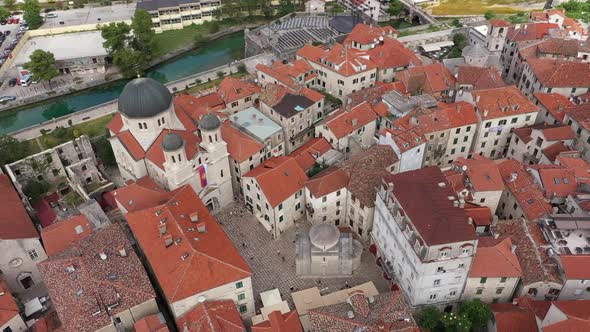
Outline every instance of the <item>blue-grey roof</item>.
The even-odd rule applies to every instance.
[[[282,130],[281,126],[276,123],[254,107],[250,107],[231,116],[230,118],[232,123],[237,127],[253,136],[263,142],[268,138],[277,132]]]
[[[183,140],[178,134],[174,133],[169,133],[164,136],[164,137],[162,141],[162,146],[163,150],[169,152],[174,151],[179,149],[183,146],[184,142]]]
[[[172,101],[172,95],[166,87],[161,83],[150,78],[136,78],[126,84],[118,99],[118,110],[128,118],[150,118],[168,109]]]
[[[177,7],[178,6],[191,3],[197,4],[201,3],[197,0],[143,0],[138,2],[136,8],[138,9],[142,9],[146,11],[152,11],[161,8]]]
[[[220,127],[221,123],[220,119],[215,115],[216,114],[208,113],[201,118],[199,122],[199,128],[202,130],[211,131],[209,130],[214,130]]]

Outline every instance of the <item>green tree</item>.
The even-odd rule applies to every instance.
[[[11,14],[5,7],[0,7],[0,20],[5,20],[9,18]]]
[[[9,10],[10,11],[14,10],[16,7],[16,0],[3,0],[5,8]]]
[[[462,27],[463,25],[458,18],[454,18],[456,19],[453,19],[451,25],[455,27]]]
[[[26,186],[23,189],[24,194],[28,197],[31,202],[35,202],[36,201],[48,192],[50,188],[49,184],[45,181],[37,181],[33,180],[33,181],[28,182]]]
[[[112,23],[105,25],[100,28],[101,34],[104,40],[103,46],[111,55],[117,50],[125,48],[127,44],[127,42],[131,28],[129,25],[124,22],[119,22],[117,23]]]
[[[458,33],[453,36],[453,42],[456,48],[463,49],[466,45],[467,47],[467,38],[465,34],[461,33]]]
[[[142,65],[147,65],[154,55],[156,50],[155,32],[153,29],[152,20],[150,14],[143,10],[137,10],[132,19],[131,27],[133,31],[133,36],[131,41],[131,45],[135,51],[138,51],[142,56]]]
[[[418,317],[418,323],[420,327],[426,330],[434,331],[440,329],[441,325],[441,317],[440,313],[438,309],[432,306],[427,306],[422,309],[419,313],[417,319]]]
[[[496,15],[495,13],[491,11],[488,11],[484,13],[484,16],[486,20],[488,20],[492,19],[497,16]]]
[[[289,0],[280,0],[279,5],[279,15],[282,16],[286,15],[295,11],[295,7],[291,1]]]
[[[0,167],[13,162],[24,158],[30,154],[29,145],[21,142],[13,137],[6,135],[0,135]]]
[[[402,3],[398,0],[392,0],[389,5],[388,12],[390,16],[396,17],[400,16],[404,11],[404,7]]]
[[[36,79],[41,80],[47,80],[51,89],[51,80],[59,75],[59,72],[55,64],[55,59],[54,55],[50,52],[38,49],[32,53],[30,57],[30,61],[23,66],[29,70]]]
[[[218,22],[214,21],[209,23],[209,32],[212,33],[216,33],[220,31],[220,26]]]
[[[36,29],[42,25],[43,20],[40,14],[40,6],[38,0],[25,0],[22,8],[24,12],[23,17],[26,21],[31,29]]]
[[[465,315],[471,323],[474,328],[480,328],[486,326],[486,325],[492,314],[487,304],[484,303],[477,299],[474,300],[462,302],[459,308],[459,315]]]
[[[142,68],[144,57],[137,51],[130,48],[123,48],[125,49],[117,50],[113,55],[113,63],[120,69],[124,76],[129,77],[138,75],[142,72]]]
[[[202,34],[197,32],[194,36],[194,44],[195,48],[198,48],[204,45],[206,42],[207,41],[206,38],[204,38]]]
[[[466,315],[462,314],[456,314],[452,312],[450,313],[445,313],[442,317],[441,321],[445,331],[454,332],[470,332],[472,327],[472,323],[471,322]]]

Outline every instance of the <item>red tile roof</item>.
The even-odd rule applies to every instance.
[[[405,47],[406,46],[396,39],[385,37],[383,41],[377,42],[375,46],[368,50],[367,52],[371,61],[376,64],[379,69],[401,68],[403,67],[418,66],[422,65],[422,61],[416,56],[413,51]]]
[[[8,287],[8,286],[4,280],[0,280],[0,297],[0,326],[2,326],[11,320],[16,316],[19,315],[20,310]]]
[[[345,137],[351,134],[356,130],[372,122],[376,121],[377,117],[370,104],[366,103],[362,103],[347,110],[341,109],[331,114],[322,121],[334,135],[338,139]]]
[[[246,330],[244,326],[235,304],[232,300],[216,300],[214,301],[207,301],[197,304],[194,308],[177,318],[176,322],[179,329],[185,332],[245,332]]]
[[[235,101],[243,99],[247,97],[252,97],[260,93],[260,89],[257,85],[247,82],[241,80],[237,78],[229,77],[225,77],[220,84],[217,89],[217,93],[226,104],[229,104]]]
[[[129,130],[121,131],[110,139],[117,138],[129,153],[134,160],[137,161],[142,160],[145,156],[145,151]]]
[[[406,128],[406,130],[417,127],[425,134],[431,133],[454,128],[477,124],[478,120],[477,115],[473,106],[466,102],[456,102],[458,103],[447,104],[441,103],[439,108],[431,108],[419,107],[407,113],[402,117],[394,121],[393,125],[397,128]]]
[[[93,226],[84,215],[80,215],[76,216],[73,216],[65,220],[54,223],[51,225],[42,229],[41,235],[46,252],[48,256],[54,255],[64,250],[74,243],[89,236],[94,230]]]
[[[512,251],[512,240],[507,236],[506,238],[498,239],[494,241],[479,241],[476,253],[469,272],[469,278],[494,277],[521,277],[523,273],[517,257]]]
[[[578,125],[586,130],[590,130],[590,104],[585,104],[577,105],[570,107],[566,109],[566,115],[571,119],[578,123]]]
[[[366,58],[366,52],[354,49],[346,48],[341,44],[335,43],[331,49],[327,50],[314,46],[308,44],[297,51],[297,56],[322,66],[327,70],[333,71],[345,76],[349,76],[376,69],[376,65],[370,60]]]
[[[590,330],[590,300],[572,300],[570,301],[551,301],[551,308],[556,308],[564,314],[568,318],[564,320],[548,321],[544,321],[543,332],[561,332],[565,331],[572,332],[581,332]]]
[[[566,280],[586,280],[590,279],[590,272],[587,267],[590,266],[590,255],[559,255],[559,258],[561,261]]]
[[[244,175],[244,177],[254,177],[272,208],[277,206],[298,191],[302,189],[304,184],[308,179],[307,175],[295,160],[291,157],[282,156],[269,158],[263,163]]]
[[[578,186],[575,176],[574,170],[565,168],[542,168],[538,170],[542,185],[545,191],[545,197],[551,199],[554,197],[567,197],[571,193],[575,192]]]
[[[326,153],[331,150],[332,147],[326,139],[321,137],[317,137],[312,139],[291,153],[291,157],[295,158],[300,167],[305,171],[306,171],[313,167],[316,163],[316,159],[322,156]]]
[[[519,28],[516,28],[516,26],[510,28],[507,34],[507,41],[517,42],[520,41],[526,41],[537,40],[541,39],[549,34],[551,29],[558,30],[559,28],[558,24],[548,23],[543,22],[541,23],[533,23],[521,24]]]
[[[478,67],[474,66],[463,66],[459,66],[457,74],[457,83],[461,85],[471,85],[473,90],[486,89],[504,87],[505,85],[501,77],[501,73],[493,67],[487,68]]]
[[[527,308],[523,308],[512,304],[513,303],[495,303],[490,305],[490,308],[494,316],[497,331],[502,332],[516,331],[521,332],[538,332],[537,321],[534,312]]]
[[[118,111],[113,117],[112,119],[107,126],[107,130],[108,128],[111,132],[116,134],[117,133],[122,129],[123,125],[122,117],[120,113]]]
[[[38,238],[39,235],[23,205],[19,195],[14,188],[12,183],[6,174],[0,174],[0,201],[2,201],[1,209],[0,228],[0,240]]]
[[[300,321],[297,311],[294,310],[287,313],[283,314],[279,311],[274,311],[268,314],[268,320],[252,326],[252,332],[303,332]]]
[[[559,121],[563,121],[565,114],[564,108],[574,105],[568,98],[560,94],[554,93],[535,93],[534,96],[539,102],[553,117]]]
[[[500,88],[490,89],[484,89],[472,92],[478,112],[483,120],[487,120],[536,112],[538,111],[538,107],[519,91],[517,87],[512,85]]]
[[[305,186],[315,198],[322,197],[333,192],[346,188],[349,182],[350,178],[347,172],[335,166],[331,166],[318,174],[305,183]]]
[[[575,138],[575,136],[570,126],[566,125],[556,125],[554,126],[546,126],[538,129],[542,131],[542,132],[546,139],[550,141],[571,140]]]
[[[484,191],[502,191],[504,188],[504,184],[497,164],[492,160],[482,156],[475,154],[472,158],[468,159],[461,157],[455,161],[454,165],[460,168],[466,167],[465,173],[469,179],[475,191],[481,192]]]
[[[355,26],[347,37],[344,41],[344,45],[352,45],[352,42],[355,41],[360,44],[365,45],[369,44],[374,43],[380,39],[378,38],[392,37],[398,33],[397,30],[390,26],[369,25],[360,23]]]
[[[408,151],[415,147],[425,143],[427,140],[419,126],[409,126],[404,125],[404,127],[384,128],[380,133],[381,136],[385,136],[389,133],[400,150],[401,153]]]
[[[219,94],[215,93],[211,93],[206,95],[197,97],[190,95],[178,94],[173,101],[175,110],[177,115],[183,124],[186,130],[193,132],[197,129],[196,123],[199,123],[201,117],[209,113],[213,113],[222,119],[227,116],[223,112],[225,109],[225,103]]]
[[[155,205],[161,204],[169,199],[169,197],[174,194],[166,191],[160,187],[149,177],[147,176],[141,178],[136,182],[110,192],[113,198],[129,212],[145,209]]]
[[[158,313],[159,314],[150,315],[143,318],[135,322],[134,326],[135,332],[169,332],[169,330],[162,314]]]
[[[130,227],[143,251],[168,302],[173,303],[204,291],[250,277],[252,273],[249,267],[217,222],[191,187],[187,185],[179,188],[169,200],[156,206],[127,214],[126,218]],[[165,218],[166,229],[164,235],[160,235],[162,222]],[[196,228],[202,225],[207,229],[205,233],[198,232]],[[165,238],[169,238],[175,243],[166,247]],[[198,215],[198,225],[190,219]]]
[[[534,183],[534,180],[530,173],[528,173],[522,163],[514,160],[507,160],[499,164],[499,169],[505,184],[514,196],[524,213],[525,217],[529,220],[536,220],[541,217],[552,214],[552,210],[551,206],[545,199],[540,187]],[[512,216],[516,218],[521,216]]]
[[[93,332],[101,328],[112,324],[112,317],[148,301],[154,301],[156,296],[149,279],[125,232],[120,225],[115,224],[93,232],[90,236],[75,243],[65,250],[38,265],[53,304],[57,311],[62,324],[63,331],[72,332]],[[125,253],[121,256],[120,249],[124,249]],[[101,252],[105,255],[104,259],[99,256]]]
[[[512,25],[508,22],[504,20],[500,19],[491,19],[490,21],[489,19],[489,24],[494,27],[508,27]]]
[[[529,59],[528,63],[533,73],[543,87],[590,87],[590,84],[586,78],[590,76],[590,64],[576,61],[567,61],[551,59]]]
[[[386,93],[392,91],[397,91],[401,93],[405,93],[405,88],[401,82],[389,82],[391,83],[376,82],[376,84],[372,87],[365,88],[350,94],[350,101],[349,106],[355,106],[365,102],[367,102],[372,105],[374,105],[382,101],[382,96]]]
[[[548,256],[546,248],[547,244],[542,238],[543,236],[537,224],[533,222],[529,222],[519,219],[501,220],[496,223],[496,230],[499,235],[503,237],[510,237],[516,248],[515,252],[519,262],[523,274],[521,279],[523,284],[527,285],[538,282],[554,282],[560,284],[561,282],[555,261]]]
[[[490,226],[493,220],[493,216],[491,211],[489,207],[483,206],[478,206],[472,203],[466,202],[465,207],[465,212],[468,216],[468,217],[472,218],[475,226]],[[448,176],[447,179],[448,181]]]
[[[393,194],[400,203],[401,207],[416,228],[418,234],[429,246],[475,240],[475,231],[468,221],[468,217],[463,209],[455,206],[449,197],[456,197],[456,193],[447,181],[438,167],[427,167],[417,170],[391,175],[384,177],[385,183],[394,183]]]
[[[424,93],[434,95],[438,95],[444,91],[450,90],[455,88],[457,81],[448,68],[441,63],[435,63],[431,64],[413,67],[401,71],[396,74],[396,79],[404,84],[408,93],[415,94]]]
[[[575,151],[566,146],[563,142],[559,141],[547,147],[542,150],[542,154],[546,156],[549,161],[553,163],[560,154],[566,152],[571,152]]]
[[[307,75],[312,74],[313,68],[304,60],[299,59],[285,64],[277,61],[270,67],[263,64],[257,64],[255,69],[275,79],[290,88],[295,89],[295,88],[311,78]],[[301,76],[305,77],[303,81],[298,80]]]
[[[221,128],[221,134],[223,139],[227,144],[227,149],[231,158],[239,162],[246,160],[257,153],[264,149],[264,145],[238,129],[232,125],[230,121],[223,121]]]

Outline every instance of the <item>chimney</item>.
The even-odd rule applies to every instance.
[[[121,257],[126,257],[127,255],[126,248],[123,246],[121,246],[118,250],[119,253]]]
[[[101,260],[105,261],[107,259],[107,255],[105,251],[103,250],[102,249],[99,253],[99,256]]]
[[[482,96],[478,95],[476,97],[476,101],[475,99],[476,103],[479,103],[480,99],[480,97]]]
[[[191,222],[198,222],[199,220],[199,216],[197,212],[193,212],[195,213],[191,213],[190,216]]]
[[[470,217],[468,217],[468,224],[471,225],[473,224],[473,219]]]
[[[355,118],[351,120],[353,128],[354,127],[358,124],[358,119]]]
[[[488,110],[484,110],[483,114],[484,118],[488,116],[489,112]]]
[[[494,239],[498,239],[499,237],[499,233],[495,233],[494,235]]]
[[[165,247],[168,247],[172,245],[173,244],[173,240],[171,235],[167,235],[164,237],[164,241]]]
[[[160,236],[164,235],[166,233],[167,229],[167,228],[166,224],[160,224],[158,227]]]
[[[206,226],[204,222],[200,222],[202,223],[197,224],[197,231],[200,233],[205,233],[206,231]]]
[[[511,247],[511,251],[514,255],[515,253],[515,251],[517,247],[518,246],[513,244]]]

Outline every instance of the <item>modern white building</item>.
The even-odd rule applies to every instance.
[[[378,189],[373,228],[371,236],[376,248],[378,259],[386,275],[404,292],[411,306],[430,305],[451,305],[459,301],[462,295],[477,244],[475,230],[451,186],[437,167],[427,167],[422,169],[386,176]]]

